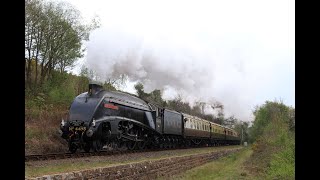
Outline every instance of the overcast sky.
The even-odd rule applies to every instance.
[[[147,1],[95,0],[66,0],[82,12],[83,19],[88,20],[96,15],[100,17],[102,27],[91,33],[90,41],[86,43],[87,53],[81,62],[104,76],[115,76],[122,73],[128,74],[131,82],[123,89],[130,92],[134,91],[132,82],[141,81],[145,84],[146,91],[150,91],[156,88],[163,90],[165,99],[173,98],[179,92],[189,101],[193,101],[198,99],[207,100],[212,97],[222,102],[225,106],[226,116],[233,115],[245,121],[252,119],[253,106],[261,104],[268,100],[281,99],[285,104],[295,107],[295,97],[295,6],[294,1],[282,0],[237,0],[181,1],[175,0]]]

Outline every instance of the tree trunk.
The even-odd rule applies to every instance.
[[[35,69],[36,73],[35,71],[35,78],[34,85],[35,89],[37,87],[38,71],[38,59],[40,48],[42,44],[41,45],[42,41],[42,31],[41,29],[40,33],[40,35],[38,30],[38,32],[37,41],[38,39],[37,44],[36,48],[37,46],[37,51],[35,59],[36,63],[34,64],[36,64]]]
[[[31,77],[31,60],[28,61],[27,74],[27,87],[29,87],[30,89]]]

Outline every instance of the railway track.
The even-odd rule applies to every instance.
[[[47,154],[29,155],[25,155],[25,162],[32,161],[51,160],[61,159],[76,158],[86,157],[97,156],[104,156],[121,155],[135,153],[140,153],[156,151],[160,151],[171,150],[180,149],[199,148],[204,148],[207,146],[199,146],[195,147],[185,147],[175,148],[153,149],[133,150],[115,150],[111,151],[109,150],[105,150],[98,152],[92,152],[86,153],[87,152],[70,153],[59,153]]]
[[[146,152],[152,150],[136,150],[132,151],[107,151],[93,152],[85,153],[87,152],[70,153],[62,153],[48,154],[30,155],[25,155],[25,162],[32,161],[51,160],[59,159],[78,158],[84,157],[99,156],[100,156],[119,155],[131,153]]]

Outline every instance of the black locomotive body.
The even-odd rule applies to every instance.
[[[179,146],[206,145],[212,145],[229,143],[230,144],[239,144],[240,140],[235,131],[205,120],[189,115],[150,104],[135,96],[120,92],[106,91],[100,86],[96,84],[89,84],[89,91],[78,95],[70,106],[69,115],[67,121],[62,120],[60,128],[62,138],[66,139],[69,144],[69,150],[74,153],[78,148],[83,149],[87,152],[91,150],[98,152],[105,146],[115,149],[139,149],[156,147],[163,148],[167,148]]]

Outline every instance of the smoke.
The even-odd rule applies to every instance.
[[[251,112],[248,112],[250,99],[244,94],[244,84],[240,83],[245,74],[245,64],[241,59],[241,55],[237,49],[232,49],[232,53],[235,53],[238,57],[235,62],[232,55],[228,58],[222,58],[222,56],[226,57],[230,51],[222,51],[223,47],[214,49],[210,49],[203,46],[195,40],[182,44],[168,38],[163,38],[153,39],[152,42],[140,36],[133,36],[126,32],[112,31],[101,28],[94,31],[90,36],[90,40],[87,44],[86,66],[93,70],[103,79],[113,78],[117,77],[121,74],[126,74],[131,82],[135,82],[139,81],[143,83],[145,91],[149,92],[155,89],[161,89],[163,92],[163,98],[168,99],[172,98],[179,94],[192,105],[195,101],[212,102],[213,97],[217,101],[221,102],[224,106],[225,115],[228,116],[234,115],[238,118],[248,120],[249,116]],[[206,112],[216,113],[207,107]]]

